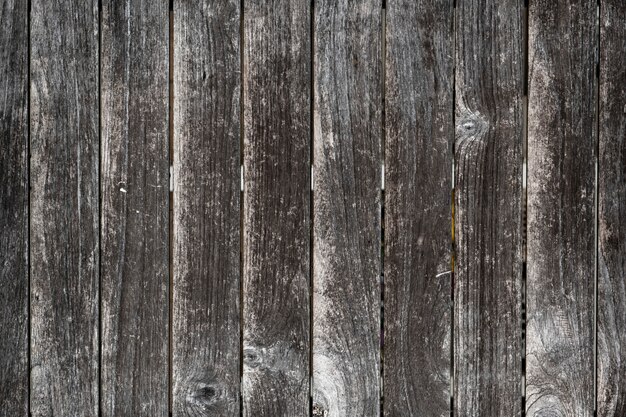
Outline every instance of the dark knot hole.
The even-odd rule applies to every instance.
[[[203,397],[209,399],[215,396],[216,395],[216,391],[214,387],[210,386],[206,386],[201,388],[197,391],[198,396]]]

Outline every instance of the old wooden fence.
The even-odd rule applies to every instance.
[[[626,417],[626,4],[624,0],[414,0],[219,0],[0,0],[0,417],[143,416],[453,416]]]

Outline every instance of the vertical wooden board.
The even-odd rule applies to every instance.
[[[600,85],[599,122],[598,231],[598,294],[597,341],[598,387],[597,410],[600,417],[612,417],[626,415],[626,224],[624,220],[626,203],[626,65],[626,3],[620,0],[603,0],[600,5]]]
[[[28,331],[29,327],[28,302],[29,277],[28,272],[28,180],[28,22],[27,2],[15,0],[0,1],[0,98],[0,213],[0,353],[0,416],[28,416]]]
[[[31,412],[33,416],[93,416],[98,414],[99,388],[99,333],[99,162],[98,1],[63,0],[32,1],[31,22],[31,90],[30,137],[31,157],[31,230],[30,264],[31,282]]]
[[[461,0],[457,3],[456,26],[455,204],[454,385],[454,413],[460,416],[519,416],[522,411],[522,337],[521,333],[522,247],[523,82],[524,67],[523,3],[519,0]]]
[[[168,290],[169,284],[168,243],[169,167],[168,113],[168,81],[169,29],[168,2],[162,0],[150,3],[129,0],[123,1],[103,0],[102,5],[101,32],[101,128],[102,135],[101,158],[101,174],[102,216],[101,221],[102,361],[101,365],[102,415],[168,416]]]
[[[337,416],[378,416],[380,412],[380,280],[381,237],[380,222],[382,82],[381,71],[381,9],[379,0],[360,0],[354,3],[346,0],[320,0],[315,3],[314,34],[314,160],[313,321],[313,405],[314,415]]]
[[[174,16],[174,226],[173,375],[173,416],[238,416],[240,397],[240,181],[240,1],[175,1]]]
[[[594,389],[594,299],[595,251],[594,224],[595,211],[594,196],[596,141],[596,85],[595,72],[597,41],[597,4],[595,0],[578,0],[567,2],[530,1],[529,16],[529,108],[528,131],[528,206],[527,289],[526,404],[528,416],[560,415],[567,416],[592,416],[595,408]]]
[[[385,259],[384,416],[450,416],[451,285],[451,203],[453,115],[453,5],[451,0],[418,1],[406,0],[388,0],[387,5],[385,99]]]
[[[310,294],[310,161],[311,77],[310,0],[251,0],[244,3],[243,75],[244,97],[244,188],[243,249],[243,415],[248,416],[304,416],[309,414]]]

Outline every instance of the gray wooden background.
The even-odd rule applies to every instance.
[[[317,416],[626,417],[626,2],[619,0],[344,0],[0,0],[0,417],[149,416]]]

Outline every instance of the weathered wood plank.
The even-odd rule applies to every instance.
[[[522,380],[521,308],[523,256],[522,251],[522,182],[524,39],[523,1],[518,0],[462,0],[457,3],[456,38],[455,237],[454,378],[454,414],[461,416],[517,416],[521,414]]]
[[[385,182],[385,304],[384,382],[384,415],[389,416],[450,416],[450,400],[451,276],[451,202],[453,119],[453,3],[448,0],[422,1],[392,0],[387,2],[385,102],[386,106]]]
[[[102,338],[101,403],[103,416],[168,416],[168,299],[169,277],[168,251],[169,161],[168,117],[169,3],[165,0],[147,3],[131,0],[121,1],[103,0],[102,5],[101,34],[101,133],[101,192],[102,198],[101,243]]]
[[[244,15],[243,83],[244,89],[244,141],[243,298],[243,415],[248,416],[303,416],[309,414],[309,382],[310,220],[310,92],[311,68],[310,0],[251,0],[245,2]]]
[[[594,225],[595,208],[594,197],[596,139],[596,84],[595,73],[597,42],[597,2],[593,0],[575,0],[566,2],[530,1],[529,16],[529,108],[528,131],[528,193],[527,304],[528,310],[526,357],[526,403],[528,416],[560,415],[567,416],[592,416],[595,408],[594,387],[594,301],[595,250]]]
[[[626,415],[626,220],[626,113],[626,3],[620,0],[603,0],[600,5],[600,98],[598,202],[598,298],[597,339],[598,389],[597,408],[599,417],[614,417]]]
[[[222,1],[176,1],[174,5],[174,232],[173,389],[173,416],[238,416],[240,407],[240,170],[240,5],[238,0]]]
[[[315,3],[314,46],[314,165],[313,316],[313,409],[316,414],[328,416],[378,416],[380,412],[380,274],[381,243],[380,222],[382,82],[381,59],[382,34],[381,19],[382,11],[379,0],[346,1],[320,0]]]
[[[27,2],[16,0],[3,0],[0,5],[0,98],[0,214],[0,417],[28,416],[28,387],[29,383],[28,354],[29,315],[28,308],[28,291],[29,287],[28,264],[28,220],[29,216],[28,141],[28,19]]]
[[[98,374],[99,344],[98,329],[99,321],[99,168],[98,1],[60,0],[44,1],[36,0],[31,3],[31,113],[30,118],[31,140],[31,242],[30,261],[31,283],[31,411],[33,416],[93,416],[98,414],[99,388]]]

